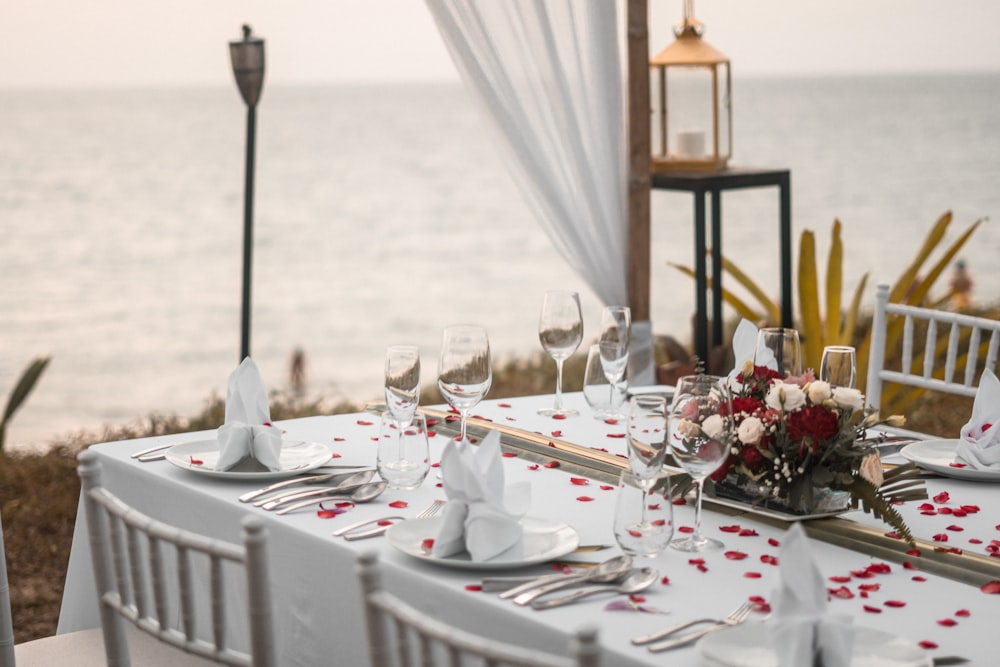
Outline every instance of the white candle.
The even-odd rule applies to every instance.
[[[676,135],[676,154],[678,158],[697,159],[705,158],[705,133],[702,131],[679,131]]]

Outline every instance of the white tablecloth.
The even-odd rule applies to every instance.
[[[420,489],[408,492],[389,491],[372,503],[360,505],[333,519],[319,518],[313,508],[280,517],[238,502],[236,496],[261,484],[214,479],[180,469],[167,462],[138,463],[128,455],[161,442],[179,443],[215,437],[213,431],[97,445],[106,487],[155,518],[238,543],[240,518],[251,511],[267,519],[278,648],[282,665],[365,665],[367,658],[354,558],[360,550],[377,549],[385,566],[387,587],[436,618],[513,643],[564,654],[572,630],[586,623],[598,623],[606,665],[700,664],[693,647],[655,655],[630,644],[628,638],[692,618],[722,615],[750,596],[768,601],[776,584],[776,558],[783,530],[762,524],[749,515],[734,517],[704,512],[703,531],[724,541],[727,549],[697,557],[670,550],[650,562],[664,577],[645,594],[643,604],[669,614],[605,610],[606,598],[539,613],[474,589],[483,573],[437,567],[398,553],[383,537],[349,543],[330,534],[342,525],[387,514],[414,514],[444,494],[433,471]],[[989,633],[999,599],[977,588],[890,563],[885,574],[882,560],[816,541],[813,548],[830,588],[840,593],[831,600],[832,611],[852,615],[856,623],[898,634],[914,642],[925,642],[929,655],[962,655],[981,665],[996,664]],[[532,484],[532,515],[567,522],[579,532],[582,544],[613,545],[600,553],[572,554],[568,559],[598,561],[619,553],[611,529],[615,491],[598,481],[581,484],[565,471],[515,458],[504,458],[508,481],[527,480]],[[924,515],[916,506],[903,508],[916,536],[973,552],[986,552],[1000,536],[1000,486],[934,479],[928,486],[940,507],[980,506],[980,513]],[[553,401],[547,396],[485,401],[474,412],[496,422],[625,455],[624,425],[594,420],[580,394],[569,394],[565,401],[581,410],[581,417],[559,420],[536,415],[537,408]],[[321,442],[330,446],[336,464],[374,466],[376,418],[367,414],[298,419],[280,423],[288,438]],[[99,625],[83,514],[79,512],[58,631],[67,632]],[[693,507],[675,507],[675,527],[691,526]],[[445,437],[431,438],[431,459],[437,462]],[[546,573],[551,567],[542,564],[516,573]],[[403,500],[408,508],[394,511],[388,503]],[[878,523],[856,511],[848,517]],[[766,616],[759,612],[749,622],[758,623]]]

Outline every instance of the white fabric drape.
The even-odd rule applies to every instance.
[[[626,273],[627,251],[627,146],[621,9],[618,2],[604,0],[426,0],[461,77],[494,126],[514,181],[557,250],[606,305],[627,305]],[[635,322],[632,347],[632,382],[645,384],[652,380],[652,337],[649,322]]]

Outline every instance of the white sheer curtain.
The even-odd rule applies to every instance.
[[[606,305],[627,305],[626,272],[627,250],[627,136],[621,3],[610,0],[426,0],[440,32],[465,83],[493,123],[513,177],[537,219],[559,252]],[[635,385],[652,382],[652,339],[650,322],[634,322],[630,377]]]

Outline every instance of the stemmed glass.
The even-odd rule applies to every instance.
[[[801,351],[798,331],[788,328],[773,327],[759,329],[755,350],[754,365],[768,367],[781,373],[785,376],[798,376],[802,374]]]
[[[836,386],[848,388],[854,388],[856,379],[856,359],[855,348],[850,346],[826,346],[823,351],[820,367],[820,379]]]
[[[469,410],[478,404],[489,391],[492,380],[491,359],[488,335],[483,327],[471,325],[452,325],[444,328],[438,370],[438,387],[443,397],[461,416],[460,440],[466,440],[467,430],[467,418]]]
[[[562,394],[563,363],[578,349],[583,337],[583,325],[581,308],[578,293],[569,291],[547,291],[544,297],[539,322],[539,339],[543,348],[555,360],[557,367],[555,404],[550,408],[539,408],[538,413],[543,415],[565,417],[578,415],[578,411],[563,407]]]
[[[384,374],[385,374],[384,388],[387,411],[396,422],[399,428],[404,429],[412,423],[419,402],[420,388],[420,356],[418,347],[409,345],[395,345],[387,348],[386,353]]]
[[[631,317],[629,308],[622,306],[607,306],[602,310],[600,334],[598,344],[600,348],[601,362],[610,386],[610,400],[613,404],[613,396],[615,388],[624,378],[629,356]]]
[[[700,530],[702,500],[704,480],[724,462],[728,456],[733,430],[733,420],[731,399],[726,380],[715,376],[696,375],[682,377],[677,384],[673,401],[667,415],[667,435],[670,452],[680,467],[692,477],[696,484],[695,525],[693,534],[677,539],[670,543],[673,548],[688,552],[697,552],[721,549],[723,545],[720,541],[703,536]]]
[[[641,524],[646,523],[646,497],[655,485],[663,466],[666,449],[666,401],[662,396],[644,394],[633,397],[630,402],[627,424],[627,440],[629,448],[629,464],[633,477],[643,492],[643,510],[640,515]]]

